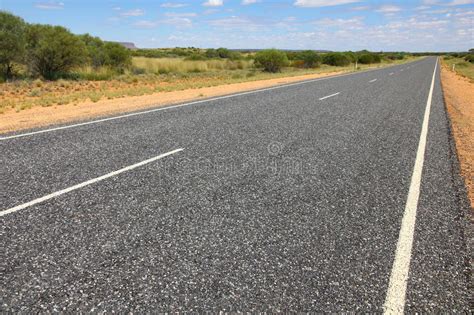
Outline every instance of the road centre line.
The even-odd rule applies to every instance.
[[[408,194],[400,229],[399,237],[396,248],[395,257],[392,268],[388,288],[384,305],[384,314],[403,314],[405,306],[406,292],[412,251],[417,210],[418,205],[426,145],[428,132],[430,113],[438,60],[437,58],[434,70],[426,106],[415,162]]]
[[[340,92],[339,92],[332,94],[321,98],[318,100],[323,100],[328,98],[333,97],[340,94]]]
[[[61,190],[55,192],[20,205],[4,210],[0,211],[0,217],[26,208],[43,202],[67,193],[84,187],[98,182],[131,170],[166,157],[184,150],[185,149],[181,148],[154,157],[132,165],[126,167],[112,172],[101,176]]]
[[[372,83],[378,80],[376,79],[372,79],[374,80],[369,81],[369,83]]]
[[[294,86],[311,83],[313,82],[331,79],[370,72],[374,71],[387,69],[386,67],[381,69],[373,69],[360,72],[355,72],[343,74],[308,80],[288,84],[284,84],[276,86],[255,90],[237,93],[213,98],[169,106],[165,106],[158,108],[111,117],[63,126],[19,134],[4,137],[0,137],[0,141],[2,141],[40,134],[50,132],[72,128],[105,122],[140,115],[171,109],[214,101],[262,92],[277,89]]]

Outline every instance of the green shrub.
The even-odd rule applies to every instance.
[[[184,48],[176,47],[171,50],[171,54],[175,56],[185,57],[190,55],[191,53],[192,55],[192,51],[189,50]]]
[[[364,64],[369,64],[374,63],[374,59],[372,54],[364,54],[360,56],[359,55],[358,61],[359,63]]]
[[[167,57],[167,54],[161,50],[157,49],[138,49],[131,52],[132,56],[137,57],[159,58],[162,58]]]
[[[228,49],[224,48],[218,48],[216,51],[219,58],[230,58],[232,52]]]
[[[276,72],[280,72],[282,68],[288,64],[288,60],[287,56],[284,52],[274,49],[263,50],[258,52],[255,56],[255,63],[259,66],[263,67],[265,71],[274,73]]]
[[[84,43],[86,47],[89,61],[92,67],[97,68],[104,66],[107,60],[107,56],[104,47],[104,42],[100,38],[92,36],[88,34],[84,34],[79,36],[79,37]]]
[[[465,56],[464,59],[466,61],[472,63],[474,63],[474,54],[469,54]]]
[[[299,60],[303,61],[303,66],[306,68],[312,68],[316,67],[320,65],[322,60],[321,56],[314,51],[310,50],[306,50],[301,52],[297,54],[296,58]]]
[[[242,59],[242,55],[238,52],[229,50],[230,49],[224,48],[220,48],[216,49],[208,49],[205,54],[207,58],[218,58],[235,60]]]
[[[405,54],[403,53],[396,53],[394,54],[390,54],[386,55],[386,58],[390,60],[401,60],[405,59]]]
[[[106,42],[103,47],[106,57],[105,65],[109,66],[118,71],[123,73],[123,72],[127,67],[131,66],[132,60],[130,51],[128,49],[117,43],[110,42]]]
[[[74,67],[83,64],[87,56],[87,51],[84,43],[79,37],[74,35],[64,28],[59,26],[43,25],[36,24],[28,26],[26,38],[27,44],[27,55],[28,65],[31,72],[39,74],[47,79],[57,79],[61,74],[69,72]]]
[[[13,64],[16,62],[22,62],[24,57],[25,47],[25,36],[26,24],[24,20],[5,11],[0,11],[0,67],[2,72],[2,76],[6,79],[12,78],[13,72]]]
[[[337,66],[346,66],[350,64],[351,62],[350,58],[346,55],[342,53],[327,53],[323,58],[323,63],[328,65]]]
[[[347,51],[349,52],[342,53],[350,60],[351,63],[355,63],[358,59],[358,58],[357,54],[351,51]]]
[[[214,49],[210,48],[212,49],[207,49],[205,53],[206,57],[211,59],[214,58],[218,58],[219,56],[219,55],[216,49]]]

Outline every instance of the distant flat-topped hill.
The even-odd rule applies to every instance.
[[[132,50],[136,50],[139,48],[137,47],[136,47],[134,43],[130,42],[115,42],[123,46],[128,49]]]

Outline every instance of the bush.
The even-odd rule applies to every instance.
[[[468,54],[470,55],[466,55],[464,59],[466,61],[472,63],[474,63],[474,54]]]
[[[158,58],[162,58],[167,57],[167,54],[161,50],[155,49],[138,49],[131,52],[132,55],[138,57]]]
[[[355,63],[358,59],[358,58],[357,54],[351,51],[347,52],[345,52],[344,55],[347,56],[347,59],[348,57],[351,63]]]
[[[72,68],[81,64],[86,60],[87,52],[84,42],[79,37],[74,35],[64,28],[59,26],[43,25],[36,24],[28,26],[26,38],[27,44],[27,55],[29,70],[40,75],[47,79],[57,79],[63,73],[69,72]]]
[[[132,62],[131,54],[129,50],[121,45],[117,43],[110,42],[106,42],[103,47],[106,57],[105,65],[109,66],[118,71],[123,72],[125,68],[129,67]]]
[[[327,53],[323,58],[323,63],[328,65],[337,66],[346,66],[350,64],[351,62],[350,58],[346,55],[342,53]]]
[[[191,51],[184,48],[176,47],[171,50],[171,54],[175,56],[185,57],[190,55],[192,53]]]
[[[206,57],[211,59],[214,58],[218,58],[219,56],[216,49],[214,49],[210,48],[212,49],[207,49],[205,53]]]
[[[104,42],[100,38],[92,36],[88,34],[84,34],[79,36],[86,46],[89,62],[92,66],[96,69],[105,65],[107,60],[107,55],[104,49]]]
[[[284,52],[274,49],[263,50],[258,52],[255,57],[255,63],[260,66],[264,68],[264,71],[275,73],[276,72],[280,72],[282,67],[286,66],[288,64],[288,60],[287,56]]]
[[[17,62],[18,63],[23,61],[25,49],[25,34],[26,24],[24,20],[9,13],[4,11],[0,11],[0,65],[2,72],[2,76],[6,79],[12,78],[13,70],[13,63]]]
[[[239,52],[228,50],[230,49],[224,48],[220,48],[216,49],[208,49],[206,52],[206,57],[209,58],[219,58],[226,59],[237,60],[242,58],[242,56]]]
[[[403,53],[397,53],[395,54],[389,54],[385,57],[388,59],[391,60],[401,60],[405,59],[405,54]]]
[[[223,48],[218,48],[216,51],[218,57],[221,58],[230,58],[232,53],[229,49]]]
[[[318,54],[314,51],[310,50],[306,50],[297,54],[296,58],[299,60],[303,61],[303,66],[306,68],[313,68],[319,66],[321,63],[322,59],[319,54]]]
[[[360,56],[359,55],[358,61],[359,63],[364,64],[369,64],[374,63],[374,59],[372,54],[364,54]]]

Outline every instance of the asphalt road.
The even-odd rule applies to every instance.
[[[436,58],[431,57],[409,64],[238,95],[68,128],[21,136],[5,135],[0,140],[0,229],[2,256],[0,264],[1,312],[110,311],[314,311],[333,312],[354,311],[383,312],[393,268],[401,227],[413,174]],[[472,310],[470,284],[466,199],[458,173],[437,70],[434,82],[424,158],[414,234],[403,306],[406,312],[466,312]]]

